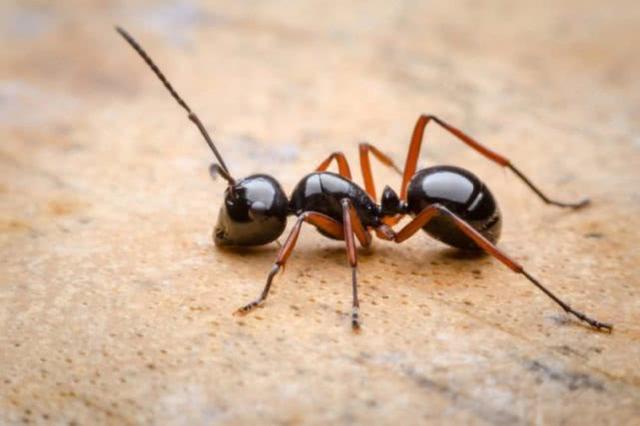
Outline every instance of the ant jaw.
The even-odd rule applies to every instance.
[[[213,233],[213,240],[215,245],[219,247],[229,247],[235,245],[229,239],[226,231],[224,226],[221,226],[219,222],[214,228]]]

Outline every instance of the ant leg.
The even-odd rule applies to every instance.
[[[359,304],[357,288],[357,255],[354,237],[354,233],[357,236],[361,244],[366,247],[371,243],[371,236],[364,228],[351,202],[348,198],[341,199],[343,214],[343,224],[344,238],[346,245],[347,257],[352,270],[352,316],[351,314],[352,329],[357,332],[360,328],[359,315]]]
[[[352,181],[352,178],[349,166],[345,156],[342,152],[336,151],[338,152],[334,152],[321,163],[316,169],[316,171],[325,171],[330,166],[331,161],[335,159],[338,165],[339,173],[342,176]]]
[[[565,311],[573,315],[597,329],[611,331],[613,327],[611,324],[603,323],[591,318],[580,312],[575,310],[545,287],[536,279],[532,276],[520,265],[483,236],[469,224],[442,205],[435,204],[425,208],[408,224],[399,232],[396,234],[395,241],[399,243],[403,242],[414,234],[419,230],[436,215],[445,215],[452,219],[459,229],[475,242],[481,249],[495,257],[513,271],[523,275],[533,284],[561,307]]]
[[[273,279],[280,269],[284,267],[295,246],[303,223],[306,222],[314,225],[330,235],[338,239],[342,239],[344,235],[342,224],[323,214],[314,212],[305,212],[299,216],[287,239],[280,249],[271,270],[268,275],[266,284],[259,298],[252,302],[238,309],[235,314],[240,315],[244,315],[260,305],[265,301],[268,295]]]
[[[364,226],[361,221],[350,199],[346,198],[341,200],[341,204],[343,209],[343,223],[345,227],[348,221],[349,225],[358,240],[360,244],[363,248],[368,248],[370,245],[372,240],[371,236],[369,232]],[[349,217],[345,219],[345,210],[349,212]]]
[[[402,170],[395,164],[391,158],[372,145],[364,142],[359,144],[359,155],[365,190],[375,202],[377,200],[376,191],[370,164],[369,153],[370,152],[383,164],[392,168],[402,176]],[[387,217],[382,220],[391,227],[400,221],[404,215],[402,214],[398,214],[392,217]]]
[[[508,168],[512,171],[540,198],[547,204],[563,207],[567,207],[577,209],[585,206],[589,204],[589,200],[585,199],[579,202],[573,203],[566,203],[550,199],[537,187],[519,170],[506,158],[481,144],[463,132],[433,115],[426,115],[422,114],[418,119],[415,126],[406,160],[400,197],[401,199],[406,201],[407,189],[409,183],[416,170],[418,158],[426,125],[432,120],[470,147],[489,159],[502,166]]]
[[[392,168],[402,176],[402,170],[395,164],[391,158],[372,145],[364,142],[359,144],[359,154],[361,169],[363,176],[364,184],[366,191],[375,202],[377,199],[369,157],[369,151],[383,164]]]

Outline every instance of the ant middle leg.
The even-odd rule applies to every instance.
[[[362,224],[351,202],[348,198],[343,198],[341,202],[343,213],[343,224],[344,238],[346,246],[347,257],[352,270],[352,312],[351,317],[352,329],[358,332],[360,328],[359,313],[359,305],[357,285],[357,255],[354,235],[357,237],[363,247],[368,247],[371,242],[371,237]]]
[[[533,284],[561,307],[564,311],[573,315],[582,321],[599,330],[612,331],[613,325],[601,322],[589,317],[581,312],[575,310],[544,286],[535,278],[531,275],[518,263],[507,255],[469,224],[442,205],[434,204],[424,209],[409,223],[396,234],[394,239],[396,243],[400,243],[411,237],[424,226],[434,217],[438,215],[448,216],[454,222],[456,226],[470,238],[482,249],[499,260],[513,271],[523,275]]]
[[[573,203],[561,202],[548,197],[505,157],[493,151],[480,143],[460,130],[437,117],[433,115],[426,115],[422,114],[418,119],[415,125],[410,144],[406,160],[400,197],[402,200],[406,200],[408,186],[412,176],[416,173],[417,164],[425,129],[429,122],[433,121],[439,125],[464,143],[490,160],[502,166],[510,169],[520,179],[541,199],[547,204],[577,209],[585,206],[590,203],[588,199]]]

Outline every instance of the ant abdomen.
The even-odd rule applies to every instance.
[[[469,171],[455,166],[436,166],[420,170],[413,176],[408,189],[408,210],[410,214],[417,215],[426,207],[433,204],[440,204],[465,221],[494,244],[500,236],[502,221],[500,211],[494,197],[484,183]],[[454,247],[465,250],[481,250],[481,248],[459,228],[451,218],[445,215],[439,215],[428,222],[423,228],[428,234],[442,242]]]

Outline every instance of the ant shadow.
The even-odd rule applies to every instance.
[[[424,277],[423,285],[428,286],[437,285],[436,274],[429,272],[436,269],[446,275],[460,274],[479,279],[482,268],[490,266],[491,256],[481,250],[475,251],[467,251],[449,247],[443,244],[425,244],[418,247],[412,247],[408,253],[405,247],[398,247],[380,240],[374,239],[372,246],[368,248],[358,247],[358,258],[360,274],[364,277],[372,270],[385,273],[390,280],[397,281],[399,275],[419,275]],[[344,267],[346,274],[349,267],[344,243],[340,241],[328,242],[324,239],[321,241],[308,237],[299,241],[297,246],[287,261],[286,269],[294,268],[309,271],[321,271],[325,267],[337,268]],[[275,260],[281,245],[275,242],[261,246],[235,247],[210,245],[211,253],[223,257],[221,261],[229,265],[252,263],[256,270],[263,269],[266,276],[270,266]],[[452,279],[442,285],[461,285],[459,280]]]
[[[428,280],[429,271],[436,268],[448,275],[458,273],[478,277],[481,268],[490,266],[492,257],[483,251],[468,251],[452,248],[442,245],[430,245],[412,249],[409,254],[401,247],[394,247],[394,245],[380,244],[381,241],[375,240],[374,244],[368,248],[358,247],[358,259],[360,273],[367,274],[368,269],[381,269],[389,274],[389,278],[397,279],[397,273],[426,276],[425,284],[433,284],[433,280]],[[287,267],[306,268],[310,270],[321,270],[323,265],[334,267],[344,267],[347,272],[348,265],[344,243],[336,241],[322,244],[312,242],[299,244],[296,248],[287,262]],[[244,263],[249,258],[258,265],[264,262],[265,274],[270,264],[276,259],[279,248],[278,244],[269,244],[264,246],[254,247],[221,247],[212,249],[228,254],[228,258],[238,262],[238,255]],[[455,284],[459,280],[452,280],[451,285]]]

